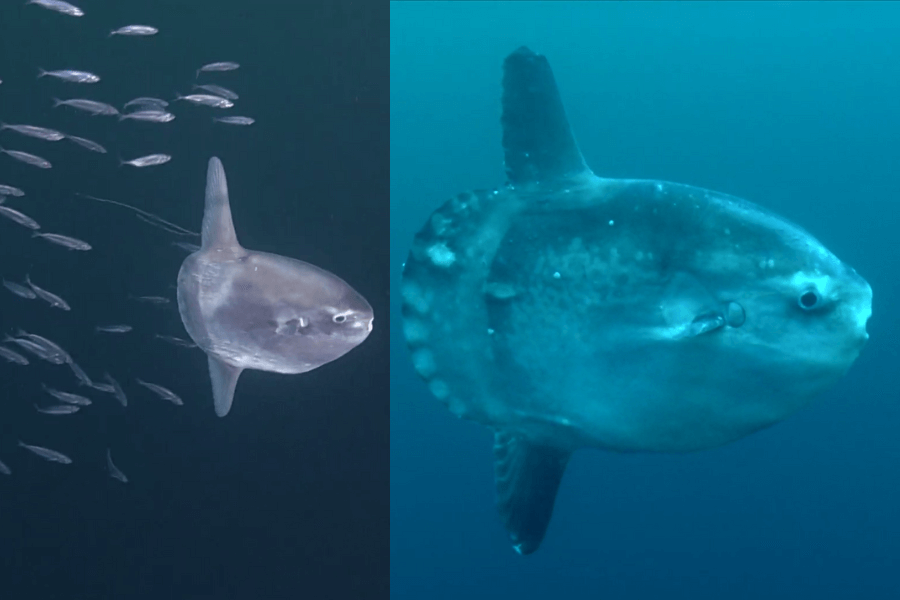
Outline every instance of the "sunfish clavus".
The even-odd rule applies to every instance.
[[[404,333],[415,369],[426,381],[431,392],[458,416],[483,423],[495,431],[495,473],[498,508],[515,549],[524,555],[536,551],[545,536],[559,485],[572,451],[588,447],[624,452],[643,451],[685,452],[720,446],[788,418],[837,381],[850,368],[866,341],[873,292],[865,280],[799,227],[749,202],[721,193],[666,181],[601,179],[587,167],[572,135],[548,60],[523,47],[505,59],[501,118],[508,185],[498,190],[462,193],[435,211],[416,237],[404,268],[402,285]]]

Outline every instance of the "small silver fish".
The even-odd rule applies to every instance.
[[[0,184],[0,195],[7,195],[15,197],[21,197],[25,195],[24,191],[16,187]]]
[[[120,160],[120,166],[126,164],[138,167],[154,166],[164,164],[170,161],[172,157],[166,154],[152,154],[128,161]]]
[[[124,26],[110,32],[108,36],[109,37],[116,35],[135,36],[150,36],[158,33],[158,29],[154,27],[145,25],[127,25],[129,26]]]
[[[95,330],[98,332],[113,333],[126,333],[132,331],[132,326],[123,324],[116,324],[112,325],[106,325],[96,326]]]
[[[140,302],[142,302],[160,305],[169,304],[170,300],[167,298],[159,296],[128,296],[131,298]]]
[[[218,108],[230,108],[234,106],[233,102],[225,98],[207,94],[194,94],[183,96],[179,94],[176,98],[176,100],[184,100],[194,104],[208,106]]]
[[[0,122],[0,131],[8,129],[24,135],[48,141],[58,141],[64,138],[65,134],[52,129],[36,126],[16,124],[12,125]]]
[[[204,65],[196,71],[197,78],[201,72],[220,72],[236,70],[241,66],[238,63],[225,61],[226,62],[215,62]]]
[[[106,384],[95,382],[91,385],[92,388],[105,393],[114,394],[116,390],[114,386],[110,384]]]
[[[0,346],[0,357],[4,358],[9,362],[18,364],[24,366],[29,364],[28,359],[11,349],[7,348],[3,346]]]
[[[70,404],[54,405],[44,407],[34,404],[35,408],[39,413],[54,415],[63,415],[74,414],[80,410],[79,406]]]
[[[67,302],[60,297],[35,285],[30,279],[30,275],[26,274],[26,282],[36,294],[39,297],[49,303],[52,307],[56,307],[66,311],[70,311],[70,307]]]
[[[49,71],[39,68],[39,73],[38,78],[49,76],[68,82],[79,83],[96,83],[100,81],[100,77],[95,74],[89,72],[69,69]]]
[[[235,100],[239,99],[238,94],[226,88],[214,84],[198,85],[193,85],[193,89],[201,89],[211,93],[212,94],[230,100]]]
[[[92,249],[92,246],[86,242],[72,237],[59,234],[34,232],[31,237],[41,237],[53,243],[67,248],[71,250],[87,251]]]
[[[4,474],[5,475],[11,475],[12,473],[11,469],[4,463],[0,460],[0,473]]]
[[[79,406],[88,406],[92,404],[91,400],[83,396],[73,393],[65,392],[48,387],[46,384],[42,384],[42,389],[58,400],[67,404]]]
[[[0,216],[3,216],[21,225],[33,230],[40,229],[40,225],[33,219],[21,212],[6,206],[0,206]]]
[[[58,344],[40,335],[29,333],[21,329],[17,329],[15,333],[19,339],[27,339],[41,346],[46,351],[47,355],[54,359],[52,362],[60,361],[58,364],[71,361],[71,356]]]
[[[104,377],[107,381],[112,387],[116,398],[120,403],[123,407],[127,407],[127,398],[121,386],[112,376],[105,372]]]
[[[197,344],[181,338],[167,335],[155,334],[155,338],[168,342],[174,345],[186,348],[196,348]]]
[[[19,439],[18,445],[49,461],[64,464],[71,464],[72,460],[67,456],[59,452],[43,447],[26,444]]]
[[[67,139],[89,150],[100,153],[107,153],[107,150],[100,144],[88,139],[75,136],[71,135],[66,135]]]
[[[62,0],[29,0],[24,4],[34,4],[50,10],[71,16],[79,17],[84,15],[83,10],[69,3]]]
[[[150,97],[141,97],[128,101],[122,108],[127,108],[134,105],[137,106],[154,106],[160,108],[166,108],[170,104],[166,101],[161,99]]]
[[[15,338],[8,335],[4,335],[3,343],[14,343],[21,348],[42,359],[55,364],[62,364],[65,362],[63,358],[56,354],[49,351],[41,345],[31,340],[23,338]]]
[[[54,108],[60,106],[68,106],[88,112],[94,115],[118,115],[119,111],[114,106],[104,103],[92,100],[79,98],[63,100],[53,98]]]
[[[175,119],[175,115],[163,110],[140,110],[134,112],[126,113],[119,116],[119,121],[129,119],[150,122],[164,123],[169,122]]]
[[[161,398],[169,401],[176,405],[183,406],[183,402],[180,397],[170,390],[162,386],[155,384],[146,382],[138,378],[136,380],[139,384],[155,393]]]
[[[42,157],[25,152],[13,150],[7,150],[1,147],[0,146],[0,151],[19,161],[41,168],[47,169],[52,167],[51,163]]]
[[[14,294],[22,298],[29,299],[36,299],[36,294],[31,289],[23,285],[13,282],[5,280],[1,283],[10,291]]]
[[[256,122],[254,118],[243,116],[227,116],[225,117],[213,117],[213,121],[227,124],[249,126]]]
[[[93,386],[93,382],[84,370],[76,363],[71,358],[67,363],[72,371],[78,379],[80,385],[91,387]]]
[[[114,465],[111,456],[111,451],[107,448],[107,463],[108,471],[111,477],[123,483],[127,483],[128,480],[124,473]]]

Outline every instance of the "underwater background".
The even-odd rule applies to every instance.
[[[50,127],[99,142],[109,153],[96,154],[67,141],[47,142],[1,131],[0,147],[40,154],[54,166],[41,170],[0,153],[0,183],[23,188],[25,196],[5,201],[51,231],[81,238],[94,246],[89,252],[69,251],[38,238],[12,221],[0,218],[0,277],[20,283],[26,277],[70,302],[69,313],[0,289],[0,335],[22,328],[60,343],[95,381],[107,371],[123,384],[129,403],[125,409],[110,395],[81,387],[68,368],[34,359],[28,367],[0,361],[0,458],[13,472],[0,477],[0,597],[11,600],[34,598],[383,598],[388,596],[388,440],[388,7],[350,0],[307,1],[157,0],[150,2],[73,0],[86,14],[75,18],[19,0],[0,1],[0,122]],[[77,192],[128,203],[197,232],[201,224],[207,160],[219,156],[226,171],[237,237],[245,247],[304,260],[339,275],[368,300],[375,312],[374,330],[365,342],[337,361],[296,377],[247,370],[238,384],[232,411],[223,419],[215,415],[204,352],[170,345],[154,334],[187,337],[174,304],[176,276],[186,253],[171,242],[199,243],[199,238],[178,237],[140,221],[129,210],[76,197]],[[176,120],[165,124],[124,121],[53,106],[52,98],[92,98],[119,106],[139,95],[168,99]],[[239,93],[233,109],[226,111],[174,101],[176,93],[189,94],[199,66],[216,61],[237,61],[238,71],[200,74],[200,83],[216,83]],[[90,396],[94,403],[72,416],[38,414],[33,405],[52,401],[40,384]],[[86,69],[102,76],[99,84],[81,85],[38,76],[38,69]],[[16,446],[19,439],[66,453],[74,460],[70,465],[51,464]],[[169,164],[141,169],[117,165],[117,156],[129,159],[154,152],[171,154]],[[107,37],[108,31],[131,23],[158,26],[159,34],[148,38]],[[177,407],[136,384],[137,378],[169,387],[185,400]],[[245,115],[257,120],[250,128],[214,123],[212,116]],[[96,324],[129,323],[135,330],[120,336],[95,333]],[[129,480],[125,485],[106,474],[106,448]],[[154,307],[128,296],[167,296],[173,303]]]
[[[418,3],[404,2],[391,5],[391,595],[394,600],[468,598],[592,598],[617,599],[898,598],[900,594],[896,573],[900,539],[897,498],[900,487],[900,312],[900,250],[896,247],[900,225],[900,3]],[[599,176],[669,180],[729,193],[769,208],[805,228],[871,284],[874,295],[869,344],[846,376],[812,406],[780,424],[719,449],[684,455],[619,455],[589,450],[575,453],[564,477],[547,535],[538,553],[523,558],[512,551],[494,507],[492,433],[480,424],[458,420],[431,395],[413,371],[401,331],[399,280],[412,238],[438,206],[461,191],[496,187],[505,183],[499,125],[501,65],[506,56],[523,44],[549,58],[572,128],[588,164]]]

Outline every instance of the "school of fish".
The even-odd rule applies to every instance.
[[[70,388],[58,389],[42,382],[35,386],[32,401],[35,411],[52,419],[69,418],[101,401],[95,393],[107,395],[124,408],[128,406],[128,397],[121,382],[101,368],[90,374],[61,346],[47,337],[18,329],[0,332],[0,391],[4,370],[28,367],[35,359],[71,370]],[[2,164],[6,159],[41,169],[52,169],[54,164],[38,154],[15,148],[21,138],[30,138],[50,143],[67,140],[79,147],[100,154],[108,154],[107,148],[95,141],[38,124],[13,122],[13,117],[0,113],[0,155],[0,186],[0,253],[4,242],[12,237],[9,228],[21,227],[31,231],[32,244],[44,243],[69,250],[85,252],[94,249],[91,243],[70,234],[45,231],[39,222],[25,212],[30,198],[25,187],[12,180],[13,170]],[[95,98],[59,98],[50,94],[67,95],[72,88],[93,88],[103,80],[102,74],[75,68],[46,69],[37,67],[36,78],[47,81],[49,114],[57,108],[81,111],[87,119],[99,116],[116,116],[120,127],[128,127],[128,121],[158,124],[170,123],[176,118],[168,100],[149,96],[132,99],[119,107]],[[3,271],[0,275],[3,286],[0,311],[7,302],[35,301],[60,311],[75,312],[65,299],[52,291],[53,285],[39,274],[28,271],[17,273]],[[177,94],[171,101],[219,110],[232,108],[239,97],[233,90],[210,83],[191,83],[193,93],[184,96]],[[116,205],[134,212],[139,220],[176,236],[200,236],[196,233],[129,204],[73,191],[73,195],[92,201]],[[53,440],[20,440],[17,447],[46,461],[64,465],[73,464],[73,458],[53,447]],[[70,17],[85,17],[84,9],[62,0],[28,0],[24,3]],[[149,394],[176,406],[184,405],[181,396],[167,387],[135,377],[132,382]],[[172,156],[164,152],[151,152],[128,160],[120,157],[117,164],[140,168],[157,167],[172,161]],[[160,30],[147,24],[128,24],[109,31],[107,38],[155,36]],[[93,330],[102,336],[131,334],[135,327],[125,323],[97,323]],[[197,347],[190,339],[147,331],[147,338],[189,349]],[[238,70],[240,64],[231,61],[209,63],[195,70],[195,75]],[[211,116],[213,123],[248,126],[256,121],[251,117],[235,115],[219,116]],[[128,295],[131,302],[162,306],[171,304],[170,298],[159,295]],[[114,464],[111,450],[107,447],[105,468],[110,477],[126,484],[129,478]],[[15,449],[0,446],[0,474],[10,476],[13,472],[5,456]],[[197,250],[198,245],[176,240],[174,245],[189,253]],[[7,78],[4,90],[10,90],[16,83]],[[34,247],[36,252],[53,252],[51,248]],[[98,40],[97,43],[115,44],[120,42]],[[48,20],[56,18],[48,13]]]

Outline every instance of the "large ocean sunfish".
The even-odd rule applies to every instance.
[[[600,179],[586,165],[572,135],[548,60],[522,47],[505,59],[501,118],[508,184],[501,189],[460,194],[435,211],[414,240],[402,281],[404,332],[414,366],[436,396],[458,416],[483,423],[495,431],[495,470],[498,508],[515,549],[524,555],[535,551],[543,540],[559,485],[572,451],[587,447],[616,451],[689,452],[723,445],[788,418],[846,373],[866,342],[873,293],[866,281],[801,228],[751,203],[720,193],[666,181]]]
[[[364,341],[372,330],[373,312],[367,301],[344,281],[331,273],[301,260],[245,249],[238,242],[232,221],[226,179],[221,161],[213,156],[208,165],[201,249],[185,259],[178,274],[177,297],[182,321],[191,338],[207,353],[216,413],[224,417],[230,410],[237,381],[244,368],[290,374],[307,372],[340,357]]]

